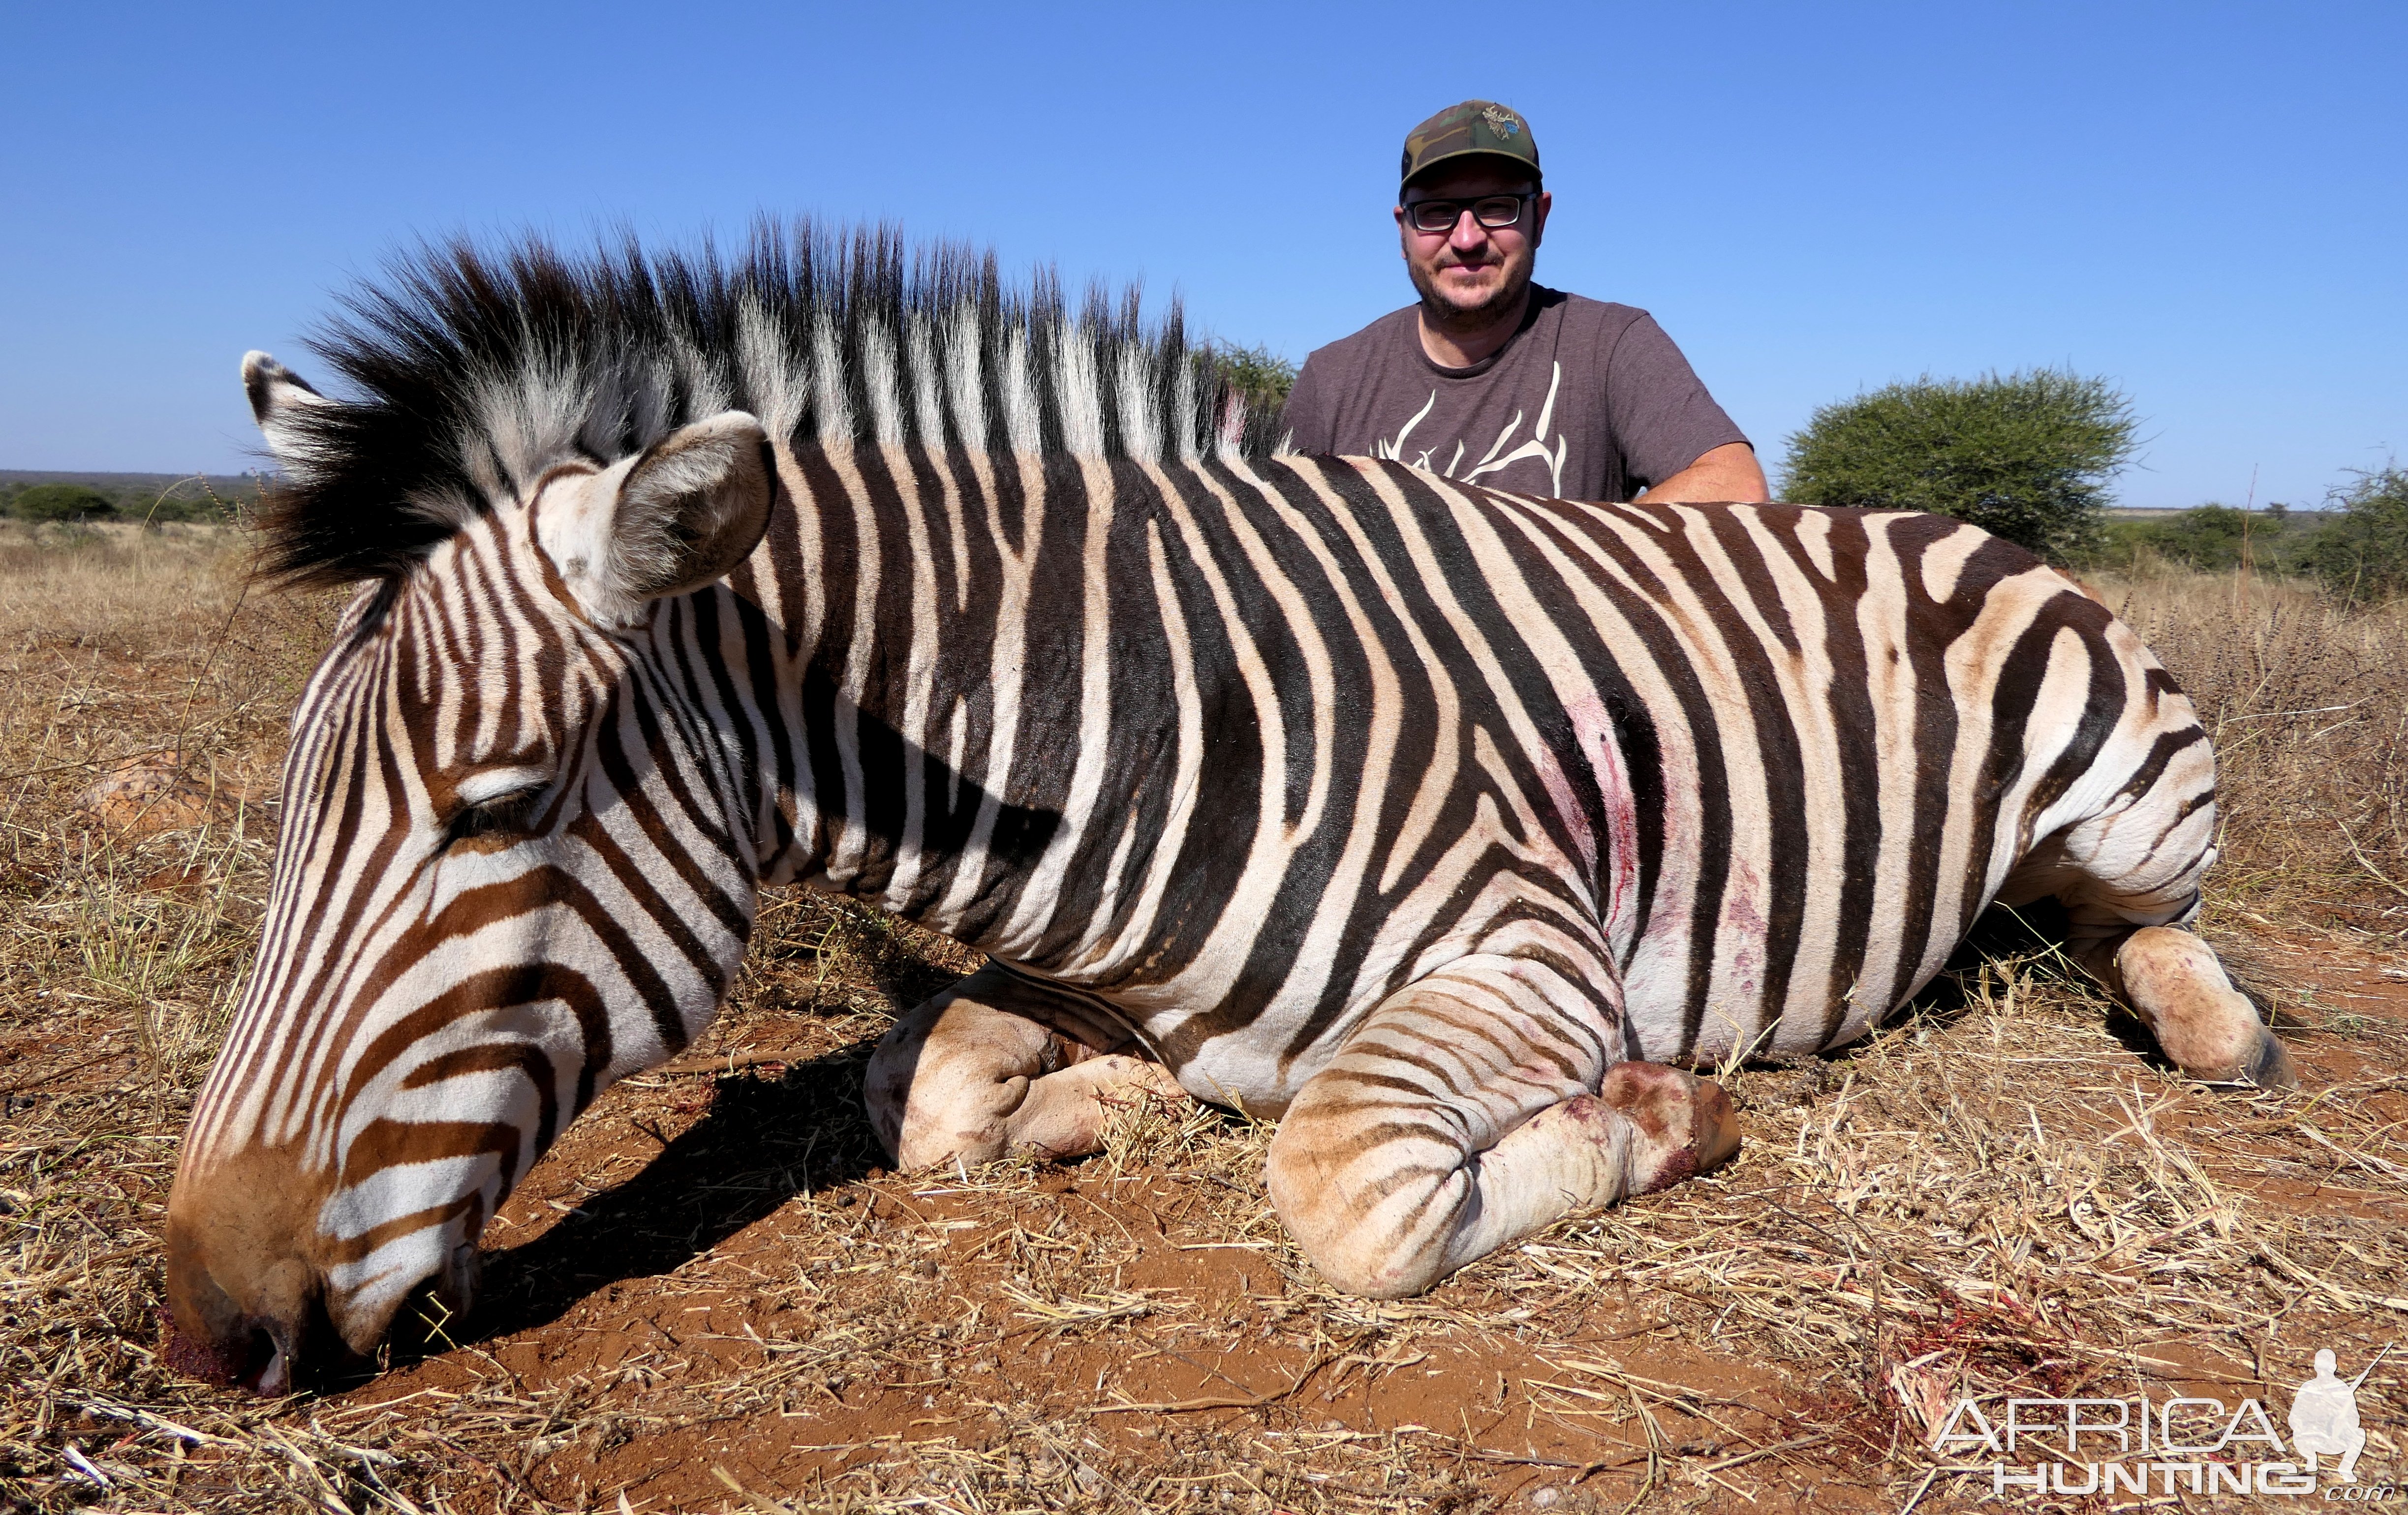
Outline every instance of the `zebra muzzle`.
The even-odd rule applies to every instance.
[[[266,1296],[275,1303],[245,1310],[206,1273],[189,1281],[162,1311],[165,1362],[173,1371],[228,1388],[239,1388],[265,1397],[280,1397],[296,1390],[304,1372],[350,1356],[335,1332],[325,1310],[322,1286],[302,1264],[280,1266]]]

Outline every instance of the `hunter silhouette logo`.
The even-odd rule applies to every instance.
[[[2354,1379],[2341,1379],[2335,1351],[2320,1349],[2314,1357],[2315,1373],[2296,1390],[2287,1419],[2291,1443],[2287,1451],[2264,1406],[2249,1398],[2229,1408],[2217,1398],[2010,1398],[1989,1418],[1973,1397],[1962,1398],[1932,1436],[1931,1451],[1946,1458],[1990,1453],[1989,1465],[1959,1466],[1950,1471],[1991,1474],[1993,1494],[2014,1489],[2055,1494],[2204,1494],[2314,1495],[2326,1479],[2325,1499],[2389,1504],[2408,1491],[2392,1484],[2360,1484],[2355,1467],[2369,1440],[2360,1420],[2358,1391],[2392,1349],[2387,1344]]]
[[[2317,1472],[2319,1456],[2340,1456],[2335,1474],[2343,1481],[2357,1482],[2355,1465],[2366,1443],[2356,1403],[2356,1392],[2375,1365],[2372,1363],[2354,1379],[2344,1382],[2336,1376],[2337,1356],[2331,1350],[2319,1350],[2313,1360],[2316,1375],[2299,1387],[2288,1418],[2295,1450],[2304,1457],[2308,1472]]]

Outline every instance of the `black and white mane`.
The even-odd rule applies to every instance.
[[[634,453],[685,423],[728,409],[750,410],[795,450],[839,441],[956,450],[1170,460],[1268,451],[1273,415],[1248,407],[1207,350],[1188,346],[1176,302],[1158,323],[1144,322],[1133,287],[1114,301],[1097,286],[1074,315],[1050,273],[1007,289],[993,256],[957,244],[909,245],[889,227],[834,233],[803,222],[757,227],[741,257],[649,252],[631,240],[576,257],[533,238],[494,253],[463,243],[423,248],[344,300],[346,311],[309,344],[351,392],[306,411],[279,441],[287,477],[262,509],[264,572],[290,582],[330,584],[399,576],[474,514],[522,497],[548,468],[580,458],[602,464]]]

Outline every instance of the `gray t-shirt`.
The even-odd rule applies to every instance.
[[[1310,354],[1284,407],[1281,427],[1290,452],[1391,458],[1453,479],[1536,496],[1620,502],[1685,468],[1713,448],[1747,440],[1708,393],[1675,345],[1645,311],[1532,285],[1530,307],[1520,329],[1498,353],[1469,368],[1447,368],[1431,362],[1420,344],[1416,307],[1408,307]]]

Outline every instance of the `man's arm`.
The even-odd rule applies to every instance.
[[[1641,498],[1668,502],[1760,502],[1769,498],[1765,478],[1744,434],[1716,404],[1682,352],[1651,316],[1637,311],[1615,336],[1608,362],[1607,398],[1610,422],[1624,457],[1624,473],[1630,485],[1648,484]]]
[[[1751,445],[1734,441],[1708,450],[1686,467],[1646,490],[1639,498],[1647,501],[1670,503],[1758,503],[1770,500],[1767,481]]]

